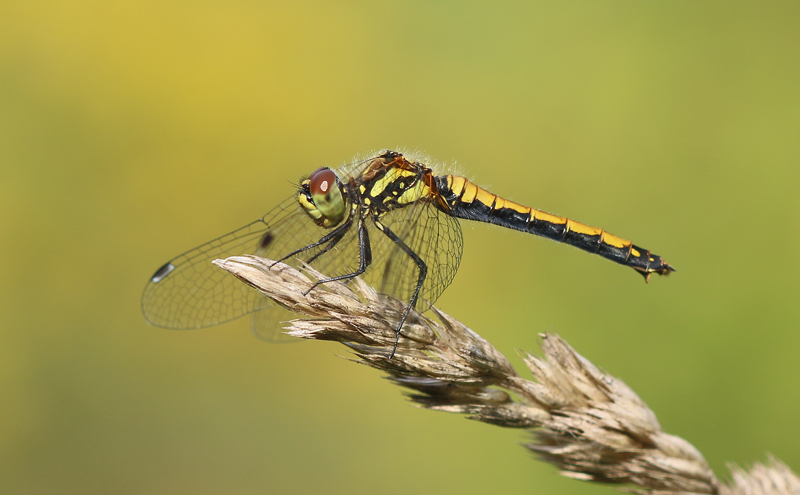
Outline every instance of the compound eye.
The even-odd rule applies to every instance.
[[[341,222],[347,211],[347,206],[335,173],[330,168],[320,168],[313,172],[304,184],[305,199],[301,196],[300,200],[309,215],[320,225],[327,228],[334,226]]]
[[[331,192],[331,188],[336,187],[336,175],[330,168],[325,167],[318,169],[311,174],[309,178],[309,190],[314,198],[323,197]]]

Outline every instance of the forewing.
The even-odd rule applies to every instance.
[[[146,286],[142,298],[142,308],[145,318],[155,326],[176,329],[190,329],[207,327],[223,323],[253,312],[252,330],[260,338],[272,342],[292,340],[280,333],[279,322],[291,315],[256,291],[211,263],[215,259],[244,254],[252,254],[280,261],[291,252],[317,242],[330,231],[317,226],[303,211],[295,196],[291,196],[261,219],[176,257],[157,271]],[[327,243],[303,251],[283,261],[296,267],[310,260],[315,268],[331,277],[353,273],[358,267],[360,257],[356,221],[334,245]],[[360,160],[338,168],[335,173],[346,183],[351,174],[360,173],[367,160]]]
[[[153,325],[175,329],[188,329],[205,327],[223,323],[268,306],[271,301],[223,270],[213,265],[210,261],[235,255],[250,254],[273,258],[279,258],[297,247],[294,243],[319,235],[320,230],[301,210],[295,198],[291,197],[262,218],[235,231],[200,246],[173,259],[156,272],[145,288],[142,298],[142,309],[146,319]]]

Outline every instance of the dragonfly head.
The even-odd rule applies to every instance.
[[[347,211],[347,206],[342,191],[341,185],[336,175],[331,169],[324,167],[317,170],[311,174],[309,178],[303,181],[298,196],[298,201],[305,211],[314,221],[317,225],[327,228],[335,226],[342,221]]]

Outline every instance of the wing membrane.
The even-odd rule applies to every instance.
[[[147,285],[142,297],[142,309],[146,319],[153,325],[175,329],[201,328],[225,322],[261,308],[267,302],[254,291],[212,264],[211,260],[238,254],[253,253],[258,242],[268,226],[259,220],[183,254],[172,260],[153,277]]]
[[[147,321],[157,326],[175,329],[189,329],[206,327],[229,321],[251,312],[263,309],[270,305],[270,301],[259,293],[212,264],[212,260],[235,255],[252,254],[267,257],[278,258],[295,247],[293,243],[309,236],[319,235],[319,229],[302,213],[295,198],[291,197],[262,218],[226,235],[202,245],[175,258],[159,270],[146,286],[142,298],[142,308]],[[311,234],[302,235],[302,230],[312,230]]]
[[[463,247],[462,233],[457,219],[440,211],[428,199],[423,199],[406,208],[389,212],[380,220],[388,227],[414,251],[427,265],[428,273],[420,294],[420,299],[425,299],[432,304],[452,281],[459,266]],[[368,280],[376,283],[382,292],[396,296],[408,302],[416,287],[419,270],[415,263],[400,247],[385,236],[381,235],[380,242],[375,250],[375,271]]]
[[[329,231],[317,226],[302,210],[296,198],[292,196],[262,218],[226,235],[202,245],[175,258],[158,270],[148,283],[142,297],[142,309],[146,319],[153,325],[174,329],[198,329],[223,323],[254,312],[251,324],[253,333],[260,338],[271,342],[292,341],[281,333],[278,323],[289,316],[288,312],[258,292],[211,263],[215,259],[244,254],[252,254],[277,260],[298,248],[317,242]],[[358,265],[359,258],[356,228],[351,228],[334,248],[316,258],[312,265],[327,275],[332,276],[352,273]],[[303,252],[285,262],[297,267],[323,251],[324,245]]]

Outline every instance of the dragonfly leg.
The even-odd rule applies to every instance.
[[[418,281],[414,291],[403,313],[396,331],[396,338],[392,352],[389,357],[391,359],[394,355],[397,349],[402,328],[407,317],[410,311],[415,305],[427,276],[428,267],[418,254],[413,251],[407,244],[391,230],[376,219],[374,222],[377,228],[388,237],[410,257],[411,257],[419,269]]]
[[[322,254],[330,249],[342,238],[352,225],[352,215],[341,225],[329,233],[323,236],[320,240],[295,250],[289,253],[273,263],[274,264],[285,261],[287,259],[305,251],[312,249],[333,240],[335,240],[334,244],[327,247],[321,252],[311,258],[307,263],[310,263]]]
[[[348,231],[344,230],[332,238],[325,247],[306,261],[307,264],[311,264],[317,259],[324,254],[328,252],[334,247],[342,240],[347,232]]]
[[[358,269],[351,273],[330,278],[319,280],[313,284],[311,288],[304,292],[305,295],[318,286],[325,283],[353,278],[363,274],[372,262],[372,255],[370,242],[366,227],[363,222],[359,222],[358,228],[359,250],[359,256],[360,260]]]

